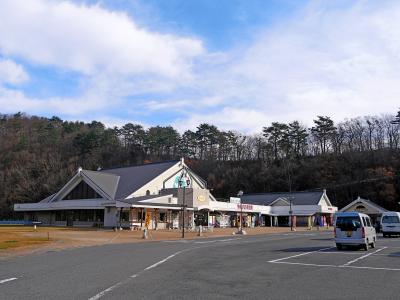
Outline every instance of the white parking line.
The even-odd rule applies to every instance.
[[[321,249],[308,252],[306,252],[299,254],[291,256],[278,259],[269,261],[271,263],[273,263],[285,260],[292,258],[298,257],[306,255],[313,253],[322,251],[325,250],[332,249],[335,247],[329,247],[327,248],[323,248]]]
[[[278,264],[297,265],[305,266],[318,267],[326,267],[337,268],[356,269],[376,270],[396,271],[400,271],[400,269],[393,268],[375,267],[369,267],[357,266],[347,265],[349,266],[343,265],[338,265],[318,264],[306,263],[294,262],[290,262],[281,261],[277,262],[269,262],[272,263]]]
[[[210,243],[223,242],[234,241],[242,239],[240,238],[228,238],[230,239],[214,240],[203,241],[199,241],[193,242],[196,244],[205,244]]]
[[[144,269],[145,270],[149,270],[158,266],[164,263],[170,259],[183,252],[184,252],[184,250],[180,250],[182,251],[179,251],[169,256],[164,259],[159,261],[152,265]]]
[[[19,278],[13,278],[15,277],[11,278],[0,280],[0,284],[1,284],[12,281],[17,279]]]
[[[366,258],[367,257],[377,253],[387,248],[388,247],[383,247],[375,251],[362,256],[348,262],[342,265],[342,267],[351,265],[352,264],[358,261]]]

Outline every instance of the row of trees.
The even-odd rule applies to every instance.
[[[57,117],[45,118],[18,113],[13,115],[0,115],[0,215],[8,215],[13,203],[38,201],[59,189],[79,166],[88,169],[132,165],[150,161],[158,161],[185,157],[190,159],[192,168],[208,181],[216,197],[229,197],[241,189],[250,192],[301,190],[328,187],[336,204],[341,205],[359,195],[391,205],[396,202],[399,192],[397,180],[399,167],[400,129],[400,114],[357,118],[337,123],[327,116],[318,116],[309,128],[297,121],[286,123],[274,122],[264,128],[259,134],[247,135],[238,132],[221,130],[211,124],[201,124],[194,130],[187,130],[181,134],[171,126],[156,126],[145,129],[139,124],[128,123],[121,127],[107,128],[101,122],[95,121],[89,123],[64,121]]]

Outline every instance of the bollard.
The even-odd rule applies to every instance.
[[[148,239],[148,232],[146,228],[143,230],[143,239]]]
[[[198,236],[203,236],[202,229],[202,225],[199,226]]]

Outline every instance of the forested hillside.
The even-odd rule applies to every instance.
[[[137,124],[127,124],[121,127],[107,128],[101,123],[96,121],[89,123],[63,121],[57,117],[45,118],[18,113],[14,115],[0,115],[0,218],[12,217],[12,204],[22,202],[36,202],[57,191],[81,166],[86,169],[110,168],[185,157],[192,169],[208,181],[209,187],[217,198],[225,198],[235,195],[240,188],[246,193],[306,190],[326,188],[333,203],[341,207],[359,196],[370,199],[390,209],[399,209],[400,193],[400,114],[383,116],[362,117],[335,124],[329,117],[319,116],[314,120],[312,128],[307,128],[296,121],[287,124],[275,122],[268,125],[258,135],[245,135],[237,132],[223,131],[210,124],[202,124],[194,131],[188,130],[182,134],[172,127],[157,126],[146,129]]]

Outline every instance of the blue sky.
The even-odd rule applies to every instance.
[[[100,120],[109,126],[120,125],[130,122],[146,125],[172,125],[181,130],[194,127],[203,122],[212,123],[224,129],[230,129],[254,134],[273,121],[288,122],[296,119],[309,126],[317,115],[328,115],[338,121],[359,116],[394,113],[398,110],[400,54],[400,3],[393,1],[376,1],[234,0],[105,0],[101,1],[15,0],[0,1],[0,113],[14,113],[18,111],[49,117],[55,115],[68,120]]]

